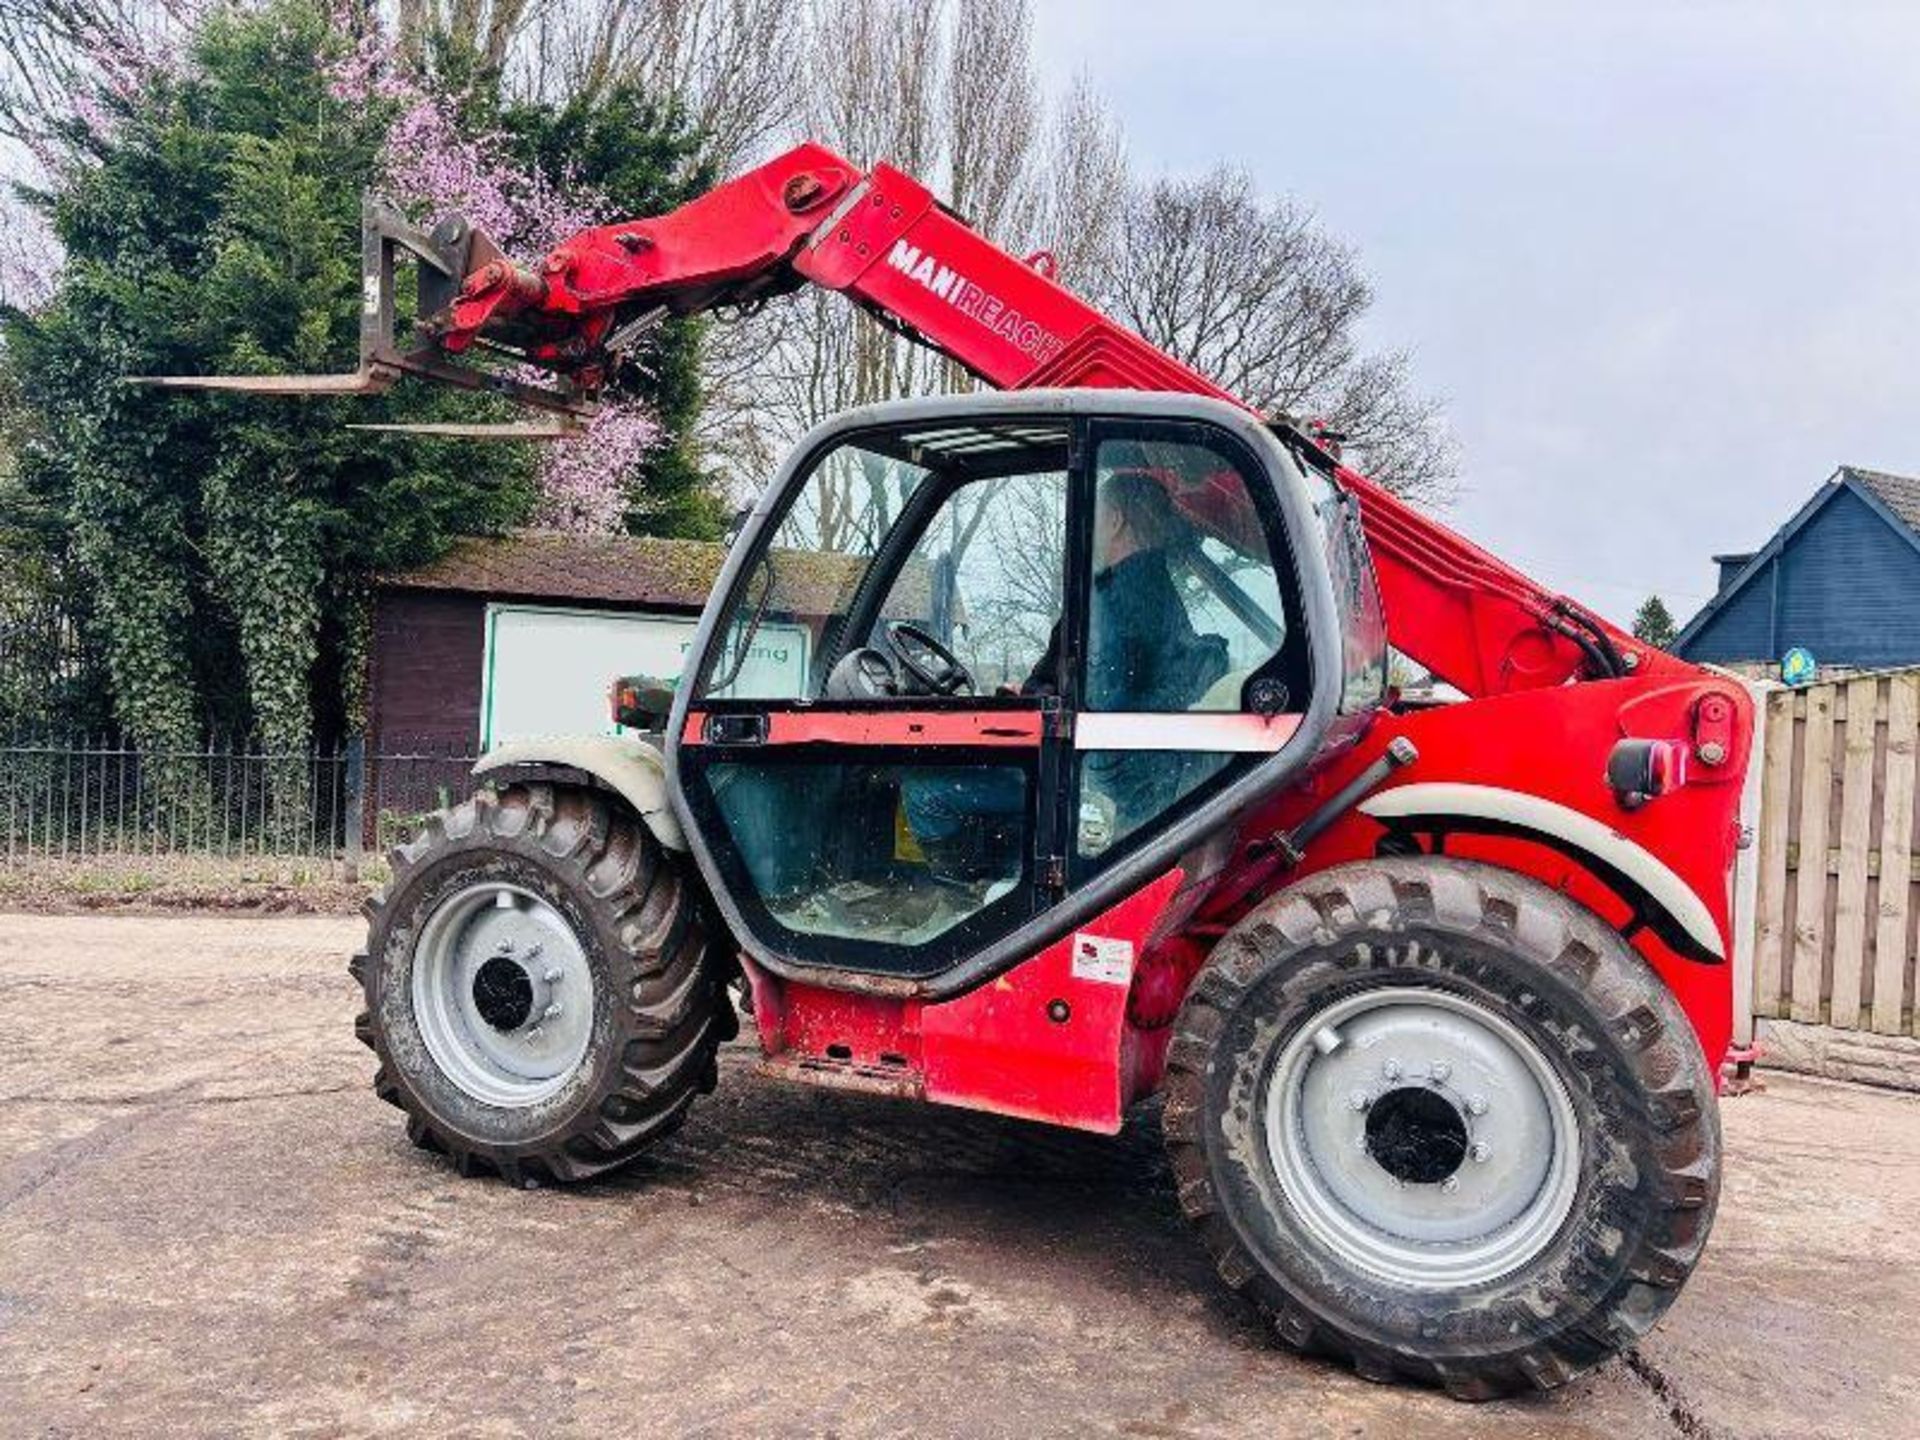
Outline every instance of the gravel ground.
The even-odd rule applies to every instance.
[[[315,914],[357,915],[364,900],[384,883],[389,874],[385,859],[369,859],[356,880],[345,879],[345,866],[335,861],[265,856],[225,857],[197,855],[115,855],[65,859],[36,855],[8,856],[0,864],[0,912],[56,914],[93,913],[147,914],[222,913],[237,915]]]
[[[1218,1286],[1176,1212],[1151,1114],[1111,1141],[986,1117],[785,1088],[757,1076],[738,1047],[691,1125],[633,1172],[579,1191],[515,1191],[496,1181],[464,1181],[405,1141],[398,1115],[369,1093],[371,1059],[349,1033],[355,998],[342,968],[360,925],[336,917],[0,916],[0,1434],[284,1433],[997,1435],[1559,1437],[1886,1436],[1915,1433],[1920,1359],[1908,1341],[1920,1320],[1911,1237],[1920,1231],[1920,1100],[1776,1075],[1767,1091],[1725,1104],[1730,1169],[1717,1233],[1694,1283],[1639,1352],[1552,1396],[1471,1408],[1426,1391],[1381,1387],[1270,1346],[1252,1314]]]

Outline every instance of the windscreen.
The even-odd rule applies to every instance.
[[[817,657],[835,641],[874,561],[909,501],[929,476],[929,469],[854,442],[829,450],[798,491],[732,599],[699,695],[704,699],[798,699],[817,693]]]

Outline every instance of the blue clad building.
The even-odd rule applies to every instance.
[[[1682,630],[1672,649],[1689,660],[1725,664],[1774,663],[1796,645],[1811,652],[1822,668],[1872,669],[1920,665],[1920,479],[1844,465],[1757,553],[1717,555],[1719,591]]]

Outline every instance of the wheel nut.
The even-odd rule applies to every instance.
[[[542,947],[539,942],[535,942],[528,947],[525,953],[526,959],[531,960],[538,957],[542,951]]]
[[[1468,1098],[1467,1107],[1470,1114],[1477,1117],[1485,1114],[1488,1108],[1488,1103],[1485,1097],[1477,1094]]]
[[[1473,1143],[1468,1152],[1470,1159],[1477,1163],[1484,1163],[1490,1156],[1490,1147],[1483,1141]]]
[[[503,939],[496,945],[496,952],[503,956],[512,954],[514,947],[513,942],[509,939]]]
[[[552,1020],[560,1017],[562,1013],[562,1006],[556,1002],[548,1005],[542,1013],[542,1020]]]
[[[1450,1175],[1442,1183],[1441,1187],[1443,1191],[1450,1194],[1458,1191],[1460,1187],[1459,1177]]]
[[[1444,1083],[1449,1077],[1451,1073],[1451,1067],[1446,1061],[1437,1061],[1430,1064],[1430,1078],[1435,1083]]]
[[[544,982],[550,984],[557,984],[563,979],[563,972],[557,968],[549,968],[544,972],[542,977]]]
[[[1403,1073],[1401,1065],[1397,1059],[1389,1058],[1383,1063],[1382,1070],[1383,1077],[1390,1082],[1398,1081]]]
[[[1366,1091],[1357,1089],[1351,1092],[1349,1099],[1350,1108],[1355,1111],[1363,1111],[1367,1109],[1370,1103],[1370,1097]]]

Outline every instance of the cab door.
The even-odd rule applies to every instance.
[[[1291,744],[1306,721],[1315,678],[1298,571],[1277,483],[1287,479],[1242,440],[1220,426],[1179,419],[1095,419],[1087,432],[1081,486],[1089,523],[1073,576],[1082,663],[1074,684],[1073,748],[1069,763],[1076,807],[1068,855],[1070,882],[1078,887],[1144,851]]]
[[[761,507],[722,579],[722,598],[704,620],[667,751],[676,804],[709,887],[746,952],[778,974],[820,973],[821,984],[941,997],[962,994],[1180,870],[1195,845],[1281,786],[1333,729],[1340,703],[1340,635],[1308,486],[1285,450],[1241,411],[1190,396],[1098,395],[1078,414],[1056,397],[1013,398],[1002,416],[975,402],[904,408],[905,418],[831,433]]]
[[[1066,608],[1068,537],[1078,516],[1071,480],[1072,422],[1032,416],[904,424],[845,435],[809,459],[755,527],[733,571],[732,593],[708,624],[671,758],[714,891],[752,951],[784,968],[820,967],[907,979],[935,976],[1008,937],[1056,898],[1065,879],[1066,740],[1063,680],[1072,664]]]

